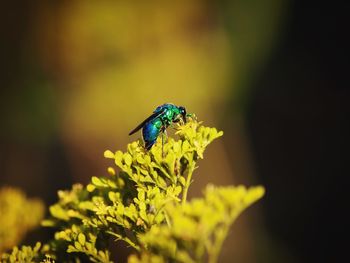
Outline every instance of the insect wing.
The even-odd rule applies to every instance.
[[[161,112],[156,112],[152,114],[152,115],[147,118],[135,128],[128,134],[131,135],[135,133],[143,127],[146,123],[155,118],[161,115],[164,111],[159,111]]]

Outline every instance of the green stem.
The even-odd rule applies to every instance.
[[[233,222],[238,216],[241,212],[237,212],[228,219],[224,224],[224,225],[215,232],[215,239],[213,243],[208,244],[207,248],[208,250],[208,263],[217,263],[218,259],[223,243],[226,238],[228,234],[229,229]]]
[[[182,204],[184,205],[186,203],[187,199],[188,190],[191,183],[192,177],[193,172],[195,168],[195,163],[193,160],[192,162],[189,166],[189,170],[187,175],[186,182],[184,188],[182,200]]]
[[[164,214],[166,222],[169,228],[171,228],[172,227],[171,222],[168,215],[166,211],[164,211]]]
[[[170,174],[161,166],[157,166],[157,168],[159,168],[162,173],[163,171],[163,174],[171,180],[172,180],[172,178]]]
[[[216,263],[218,262],[218,258],[220,253],[223,242],[228,233],[229,228],[226,224],[224,227],[216,232],[216,239],[214,243],[208,252],[208,258],[209,256],[208,262],[211,263]]]
[[[116,237],[118,241],[119,240],[124,240],[126,242],[132,247],[138,251],[140,251],[140,247],[129,238],[125,236],[123,236],[119,234],[115,233],[111,231],[105,231],[108,233]]]

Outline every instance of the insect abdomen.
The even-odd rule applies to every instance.
[[[144,139],[145,143],[145,147],[147,150],[151,150],[150,149],[156,141],[158,136],[160,132],[162,127],[162,123],[160,119],[156,119],[145,124],[142,130],[143,139]]]

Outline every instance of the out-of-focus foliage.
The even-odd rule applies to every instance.
[[[47,263],[51,262],[54,263],[55,261],[51,259],[52,258],[48,255],[44,256],[42,255],[48,250],[49,246],[47,245],[41,246],[43,245],[39,242],[38,241],[34,247],[28,246],[22,246],[19,248],[16,246],[13,248],[10,254],[3,254],[1,260],[1,262],[13,262],[28,263],[43,262]]]
[[[162,148],[161,138],[147,153],[139,141],[128,144],[126,152],[118,151],[106,151],[103,155],[113,161],[114,166],[119,167],[119,173],[112,167],[107,168],[109,175],[104,177],[92,177],[91,182],[85,187],[79,184],[74,185],[71,191],[59,191],[59,201],[50,207],[51,217],[43,222],[43,226],[56,227],[55,238],[41,251],[36,247],[32,250],[26,250],[28,257],[42,258],[47,254],[59,262],[74,261],[111,262],[110,243],[122,241],[135,249],[136,255],[130,256],[129,262],[198,262],[208,257],[210,262],[217,262],[222,243],[232,222],[244,209],[262,196],[264,191],[262,187],[253,188],[248,190],[242,186],[217,188],[213,186],[207,186],[204,199],[195,199],[190,202],[187,201],[187,194],[198,159],[203,159],[204,150],[211,142],[224,134],[213,128],[202,126],[200,122],[192,120],[185,125],[177,127],[178,141],[170,137]],[[2,258],[7,262],[16,262],[6,253]]]
[[[136,119],[144,118],[144,109],[150,110],[156,105],[166,102],[180,103],[196,110],[197,114],[209,116],[208,109],[220,107],[222,100],[226,98],[232,69],[231,48],[228,33],[217,16],[217,5],[195,0],[186,1],[151,1],[146,4],[132,1],[59,2],[60,8],[54,8],[50,5],[43,5],[38,21],[38,44],[40,57],[44,67],[60,77],[58,85],[62,85],[58,103],[65,106],[60,108],[62,126],[60,127],[66,139],[80,144],[80,148],[88,149],[92,146],[85,142],[95,138],[95,142],[116,136],[122,140],[127,128],[133,126]],[[132,106],[130,106],[130,94],[132,94]],[[86,118],[87,112],[91,118]],[[130,113],[134,118],[128,118]]]
[[[189,263],[202,262],[206,259],[210,262],[217,262],[220,250],[230,226],[241,212],[255,201],[261,198],[265,190],[261,187],[253,187],[247,190],[244,186],[232,187],[215,187],[209,184],[206,189],[204,198],[195,199],[190,202],[181,205],[174,203],[166,207],[166,211],[170,218],[169,225],[162,224],[153,226],[148,232],[141,234],[139,238],[147,249],[142,251],[140,259],[133,255],[129,259],[129,263],[144,262],[175,262],[187,262]]]
[[[19,243],[20,243],[23,238],[28,231],[39,225],[44,215],[44,205],[39,199],[27,199],[24,193],[17,189],[8,187],[5,187],[0,190],[0,253],[1,253]]]

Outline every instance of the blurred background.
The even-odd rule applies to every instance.
[[[190,196],[201,196],[201,190],[209,182],[219,185],[233,184],[264,185],[267,191],[265,198],[247,211],[232,228],[219,262],[339,262],[346,250],[341,238],[344,234],[345,216],[345,185],[342,179],[349,174],[348,150],[349,92],[345,79],[349,69],[349,60],[345,59],[348,10],[335,2],[324,4],[318,1],[266,0],[203,1],[189,0],[185,1],[30,1],[3,3],[0,12],[0,186],[20,187],[29,197],[41,198],[48,205],[55,202],[57,189],[66,189],[76,182],[87,183],[92,176],[105,174],[108,163],[103,157],[104,150],[125,149],[127,143],[138,138],[140,134],[129,137],[127,133],[151,113],[158,105],[168,102],[184,106],[206,124],[225,131],[224,137],[211,145],[195,176]],[[37,231],[29,235],[23,243],[29,243],[49,235]]]

